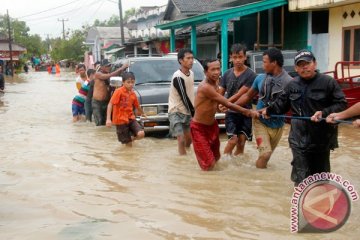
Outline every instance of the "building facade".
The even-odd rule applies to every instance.
[[[120,46],[124,46],[121,42],[121,36],[120,27],[92,27],[88,32],[86,39],[85,44],[89,46],[90,52],[92,52],[92,54],[94,62],[99,61],[100,61],[105,58],[105,55],[110,56],[104,51],[108,48],[103,48],[108,45],[117,44]],[[129,31],[125,26],[124,28],[124,32],[125,44],[128,40],[129,42],[130,36]]]
[[[320,64],[319,68],[322,71],[333,71],[336,63],[340,61],[360,61],[360,5],[359,1],[353,0],[320,0],[316,1],[302,0],[289,0],[289,10],[292,11],[309,12],[308,30],[310,34],[308,40],[309,46],[317,57]],[[360,65],[351,65],[350,68],[351,75],[355,75],[360,74]]]

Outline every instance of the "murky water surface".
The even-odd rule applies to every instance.
[[[245,154],[226,163],[221,161],[216,171],[208,172],[200,171],[192,151],[187,157],[177,156],[176,140],[148,137],[134,144],[134,148],[127,148],[118,143],[114,130],[95,126],[90,123],[72,123],[71,101],[75,93],[75,74],[62,72],[60,76],[49,75],[45,72],[33,73],[6,80],[6,94],[0,98],[0,239],[37,239],[235,239],[360,239],[360,202],[353,202],[352,211],[347,223],[338,231],[327,234],[290,234],[290,202],[293,186],[289,179],[291,155],[287,142],[288,128],[270,162],[268,170],[259,170],[254,167],[257,151],[254,141],[247,145]],[[331,155],[333,171],[352,183],[360,192],[360,131],[348,126],[341,126],[339,139],[342,146]],[[226,137],[221,135],[221,149],[225,147]]]

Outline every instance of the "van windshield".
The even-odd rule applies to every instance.
[[[130,70],[132,72],[135,74],[136,84],[155,83],[167,82],[171,82],[172,75],[178,70],[180,66],[176,59],[163,58],[165,59],[153,60],[145,60],[147,59],[141,60],[131,61]],[[199,62],[200,61],[194,60],[192,71],[194,71],[195,81],[202,81],[204,78],[203,68]]]

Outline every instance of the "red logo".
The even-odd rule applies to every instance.
[[[350,200],[346,192],[339,186],[335,183],[325,181],[327,182],[318,182],[310,186],[304,193],[302,197],[301,206],[302,214],[307,225],[303,230],[307,232],[312,232],[316,231],[325,232],[329,232],[334,231],[340,228],[347,220],[349,216],[351,209]]]

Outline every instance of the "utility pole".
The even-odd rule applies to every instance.
[[[65,40],[65,29],[64,22],[69,20],[67,19],[59,19],[57,20],[62,22],[63,30],[63,40]]]
[[[121,0],[119,0],[118,4],[119,6],[120,21],[120,25],[121,41],[121,42],[123,46],[125,42],[124,35],[124,27],[123,23],[122,8],[122,4]]]
[[[49,34],[47,34],[47,39],[46,40],[48,47],[48,52],[50,52],[50,41]]]
[[[8,32],[9,36],[8,42],[9,40],[9,47],[10,59],[10,63],[11,75],[12,77],[14,72],[13,65],[12,50],[12,45],[11,32],[10,23],[10,19],[9,14],[7,9],[8,28]]]

